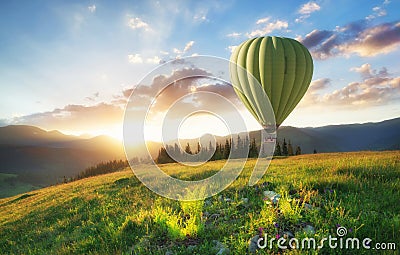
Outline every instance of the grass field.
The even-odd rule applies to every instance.
[[[258,185],[251,187],[246,185],[255,160],[249,160],[241,176],[225,191],[204,201],[182,203],[158,197],[139,182],[130,170],[84,179],[78,181],[46,188],[0,200],[0,254],[229,254],[249,254],[249,239],[259,234],[280,238],[292,235],[298,239],[307,237],[319,240],[329,235],[337,237],[337,228],[347,228],[347,237],[370,238],[372,248],[378,242],[396,244],[396,250],[380,252],[387,254],[399,254],[400,248],[400,151],[384,152],[333,153],[298,156],[273,160],[266,174]],[[371,250],[361,249],[330,249],[327,244],[322,249],[285,250],[279,249],[275,242],[273,247],[254,251],[259,254],[371,254]],[[164,171],[186,179],[193,175],[199,177],[205,176],[220,168],[224,162],[209,162],[204,168],[199,168],[193,173],[188,173],[185,168],[176,164],[163,165]],[[271,201],[263,191],[273,191],[280,195],[280,200]]]

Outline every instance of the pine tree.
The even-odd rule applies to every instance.
[[[237,138],[237,142],[236,146],[238,151],[240,151],[241,150],[243,146],[241,137],[238,135]]]
[[[216,149],[213,148],[211,141],[209,143],[209,149],[210,153],[214,153],[213,154],[210,160],[213,161],[214,161],[217,159],[215,158],[216,154]],[[218,143],[216,143],[216,146],[218,146]]]
[[[297,146],[295,155],[301,155],[301,150],[300,146]]]
[[[233,139],[230,139],[230,150],[231,156],[232,158],[236,158],[236,147],[234,143]]]
[[[174,145],[174,154],[175,158],[181,158],[181,152],[178,144],[176,142]]]
[[[192,152],[189,144],[188,142],[185,148],[185,152],[188,154],[192,154]]]
[[[282,156],[282,154],[281,147],[279,142],[277,142],[276,145],[275,149],[274,156]]]
[[[228,139],[226,139],[225,145],[224,149],[223,156],[224,159],[228,159],[228,158],[230,154],[230,143]]]
[[[288,148],[288,154],[289,156],[293,156],[294,155],[292,146],[290,141],[289,139]]]
[[[257,146],[255,140],[255,139],[254,137],[250,145],[248,157],[251,158],[257,158],[258,156],[258,151]]]
[[[315,148],[313,152],[315,154],[317,154],[317,150]]]
[[[197,150],[196,154],[200,153],[201,149],[200,143],[198,141],[197,144]]]
[[[287,144],[285,140],[284,138],[284,140],[282,150],[282,155],[284,156],[288,156],[288,151]]]
[[[245,137],[244,146],[243,147],[245,151],[248,151],[249,149],[250,144],[249,141],[249,137],[247,136]]]

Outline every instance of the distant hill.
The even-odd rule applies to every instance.
[[[65,177],[70,177],[74,176],[86,168],[100,162],[116,159],[124,159],[125,156],[121,142],[106,136],[102,136],[86,139],[81,137],[65,135],[58,131],[46,131],[36,127],[30,126],[20,126],[14,125],[12,126],[0,127],[0,173],[15,174],[18,182],[27,183],[36,186],[45,186],[56,183]]]
[[[293,147],[300,146],[303,154],[308,154],[313,153],[314,149],[318,152],[346,152],[368,150],[396,150],[400,149],[400,118],[395,119],[387,120],[382,122],[359,124],[333,125],[314,128],[309,127],[305,128],[299,128],[288,126],[283,126],[278,129],[278,140],[281,144],[285,138],[287,142],[291,142]],[[260,144],[260,131],[253,131],[249,133],[250,140],[255,138],[257,144]],[[181,140],[181,144],[189,143],[192,148],[197,144],[198,139]],[[216,136],[217,143],[224,143],[229,136],[222,137]],[[232,136],[235,143],[237,138],[237,134]]]
[[[0,145],[14,145],[31,146],[48,145],[53,143],[57,143],[71,141],[80,139],[79,137],[66,135],[56,130],[52,131],[46,131],[37,127],[24,125],[8,125],[10,126],[0,127]]]
[[[301,146],[303,153],[312,153],[315,148],[319,152],[345,152],[367,150],[393,150],[400,149],[400,118],[397,118],[376,123],[333,125],[314,128],[305,128],[283,127],[278,130],[278,139],[282,141],[285,138],[292,141],[293,144]]]

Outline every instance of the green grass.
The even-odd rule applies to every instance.
[[[255,161],[249,160],[241,176],[225,191],[204,201],[182,203],[157,196],[141,184],[130,170],[113,173],[37,190],[29,193],[0,200],[0,254],[164,254],[168,251],[174,254],[214,254],[218,253],[217,240],[229,249],[231,254],[248,254],[248,240],[259,233],[260,229],[269,236],[282,235],[288,230],[298,238],[308,236],[318,239],[329,235],[336,236],[336,229],[338,224],[349,229],[348,236],[362,238],[369,237],[375,242],[395,242],[398,250],[386,254],[399,254],[400,245],[400,151],[387,152],[366,152],[305,155],[274,160],[259,185],[250,187],[246,184]],[[163,170],[181,179],[198,179],[211,175],[223,165],[223,161],[208,163],[189,174],[186,168],[177,164],[164,165]],[[272,249],[258,250],[257,254],[371,254],[366,250],[333,250],[326,247],[319,250],[279,250],[276,246]],[[275,205],[262,195],[265,190],[271,190],[281,195],[279,202]],[[307,232],[306,225],[312,225],[316,232]]]

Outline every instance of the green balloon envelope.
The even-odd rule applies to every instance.
[[[232,54],[230,60],[234,64],[230,65],[230,77],[236,93],[246,107],[262,126],[268,126],[267,112],[265,98],[259,96],[260,85],[267,95],[271,103],[275,115],[276,125],[278,128],[299,102],[306,92],[312,79],[313,71],[313,61],[308,49],[295,39],[280,37],[268,36],[253,38],[245,41],[237,47]],[[255,80],[260,83],[256,84]]]

